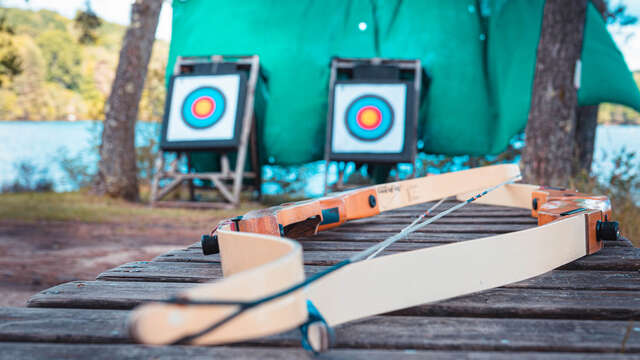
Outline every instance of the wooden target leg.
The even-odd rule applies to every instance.
[[[159,182],[164,175],[164,152],[161,151],[158,156],[155,163],[156,170],[152,181],[151,192],[150,196],[151,204],[158,200],[157,195],[159,184]]]
[[[247,86],[247,97],[243,119],[243,126],[236,161],[236,168],[233,183],[233,199],[232,203],[236,206],[239,202],[243,179],[244,168],[247,155],[247,148],[252,125],[254,100],[257,78],[259,71],[259,62],[257,56],[253,56],[249,78]]]
[[[336,185],[337,189],[339,190],[343,188],[344,186],[344,175],[346,167],[347,164],[345,163],[344,162],[345,168],[340,169],[340,162],[338,165],[338,179]]]

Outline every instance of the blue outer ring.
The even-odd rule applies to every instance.
[[[359,97],[354,100],[348,105],[345,116],[345,124],[347,129],[352,136],[364,141],[376,141],[388,134],[391,129],[392,129],[394,121],[394,113],[392,108],[388,101],[377,95],[368,94]],[[369,130],[361,128],[357,122],[357,112],[365,106],[372,106],[378,108],[382,117],[380,125],[375,129]]]
[[[217,123],[223,115],[226,109],[226,100],[223,93],[216,87],[201,87],[191,92],[183,101],[181,114],[185,124],[195,129],[202,129],[210,127]],[[195,100],[202,96],[210,96],[215,102],[215,109],[213,113],[206,118],[200,119],[194,116],[191,111],[192,106]]]

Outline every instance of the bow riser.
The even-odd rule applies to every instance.
[[[379,185],[343,192],[317,199],[284,204],[264,209],[252,211],[234,220],[238,231],[259,233],[292,238],[296,238],[314,235],[318,232],[338,227],[348,221],[375,216],[381,212],[415,204],[436,200],[442,197],[454,196],[460,193],[485,188],[495,184],[496,179],[507,179],[520,173],[518,167],[512,164],[504,164],[478,168]]]

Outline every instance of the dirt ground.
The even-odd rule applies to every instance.
[[[132,261],[149,260],[172,249],[181,248],[196,242],[207,229],[199,225],[161,222],[162,224],[54,222],[27,222],[12,220],[0,220],[0,306],[24,306],[27,299],[36,292],[64,282],[76,280],[93,280],[100,273],[110,268]]]

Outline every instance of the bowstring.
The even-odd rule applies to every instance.
[[[517,175],[501,183],[491,187],[476,195],[448,209],[443,211],[419,224],[418,221],[426,216],[427,212],[417,219],[411,224],[403,229],[400,233],[390,237],[383,241],[353,256],[352,259],[355,258],[359,261],[366,257],[366,260],[370,260],[379,254],[383,250],[407,235],[416,231],[461,208],[485,195],[490,192],[500,187],[514,182],[520,179],[520,175]]]
[[[309,285],[327,275],[347,265],[360,261],[371,259],[379,254],[383,250],[408,234],[412,233],[474,201],[492,191],[507,184],[512,183],[520,179],[520,175],[517,175],[499,184],[489,188],[478,194],[448,209],[443,211],[419,224],[419,221],[423,219],[444,202],[446,198],[442,199],[397,234],[390,237],[381,242],[361,251],[346,259],[312,276],[289,287],[277,292],[252,301],[212,300],[193,300],[183,297],[179,297],[158,301],[161,302],[178,305],[198,305],[202,306],[221,305],[235,305],[238,307],[234,311],[220,320],[213,323],[205,328],[190,334],[181,337],[173,342],[173,344],[182,344],[187,343],[216,329],[243,313],[245,311],[269,301],[282,297]]]
[[[403,231],[413,226],[425,217],[432,214],[434,210],[442,204],[449,197],[446,197],[441,199],[435,204],[430,208],[418,217],[409,225],[401,230],[402,231]]]

